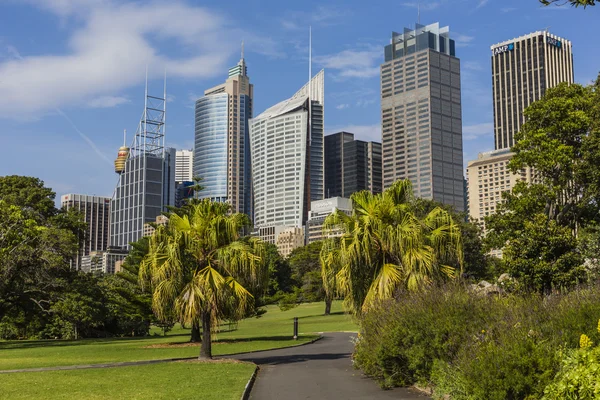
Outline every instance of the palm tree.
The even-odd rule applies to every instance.
[[[248,216],[240,213],[230,214],[230,205],[204,199],[190,205],[185,215],[172,214],[167,226],[158,228],[150,239],[149,252],[140,266],[140,282],[149,283],[153,291],[153,310],[161,320],[174,310],[181,321],[192,324],[196,321],[201,321],[202,330],[201,359],[212,358],[211,329],[215,328],[220,320],[241,318],[254,306],[253,296],[249,290],[262,288],[268,273],[263,262],[264,243],[257,238],[240,239],[240,232],[251,224]]]
[[[396,289],[404,287],[410,290],[417,290],[439,278],[457,276],[457,269],[462,270],[462,245],[460,229],[448,212],[438,207],[422,218],[417,217],[414,206],[415,202],[410,181],[401,179],[381,194],[374,195],[366,191],[355,193],[351,197],[353,208],[352,216],[338,210],[326,218],[324,225],[326,233],[340,228],[343,233],[341,238],[328,238],[321,254],[322,275],[325,289],[328,294],[335,289],[345,297],[345,306],[358,315],[366,310],[375,301],[391,297]]]

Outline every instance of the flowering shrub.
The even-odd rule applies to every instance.
[[[592,348],[593,342],[586,334],[582,334],[580,338],[580,348],[564,352],[562,362],[561,368],[554,381],[545,388],[543,400],[563,399],[568,400],[590,400],[600,398],[600,347]],[[597,333],[600,334],[600,319],[598,323]]]

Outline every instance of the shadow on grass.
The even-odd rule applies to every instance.
[[[339,312],[332,312],[328,315],[321,314],[313,315],[301,316],[297,318],[300,320],[310,318],[322,317],[326,318],[332,316],[341,315],[345,315],[350,316],[350,314],[346,312],[342,311],[337,311]],[[293,317],[289,319],[292,319],[293,321]]]
[[[0,342],[0,350],[19,349],[25,349],[45,347],[65,347],[87,345],[98,345],[133,342],[148,340],[154,340],[181,337],[189,337],[190,333],[183,333],[164,336],[155,336],[123,337],[101,338],[92,338],[76,340],[35,340],[21,341]]]
[[[218,339],[212,342],[215,344],[223,343],[225,344],[234,343],[244,343],[258,341],[289,341],[293,340],[293,335],[281,335],[279,336],[260,336],[237,338],[228,338]],[[311,339],[317,336],[303,336],[300,338],[307,339]]]

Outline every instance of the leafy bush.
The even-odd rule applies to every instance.
[[[581,332],[589,332],[589,326],[596,324],[600,315],[600,286],[592,287],[565,294],[546,297],[539,295],[524,296],[516,295],[481,297],[458,285],[434,288],[418,293],[401,293],[393,300],[378,304],[363,316],[360,337],[356,344],[354,356],[355,365],[380,382],[385,387],[419,384],[431,387],[436,398],[469,399],[537,399],[542,397],[546,388],[560,369],[562,353],[558,350],[578,347]],[[600,343],[600,332],[589,335],[593,342]]]
[[[562,363],[561,368],[554,381],[545,388],[543,400],[549,400],[554,399],[581,400],[596,399],[600,397],[600,346],[591,348],[594,343],[587,334],[581,334],[579,342],[580,349],[563,351],[559,352],[562,358]],[[596,332],[590,336],[600,337],[600,320],[598,320]]]
[[[470,340],[489,325],[489,320],[495,318],[493,310],[495,303],[490,299],[475,298],[460,287],[447,287],[445,288],[434,288],[426,292],[402,294],[397,300],[391,300],[380,304],[365,314],[362,323],[362,335],[354,354],[355,363],[367,374],[376,378],[384,387],[409,385],[417,382],[423,384],[427,383],[435,360],[451,361],[462,345]]]
[[[592,349],[583,348],[566,352],[565,356],[562,362],[562,367],[554,382],[547,386],[545,390],[543,400],[563,399],[568,400],[589,400],[600,398],[600,346]]]

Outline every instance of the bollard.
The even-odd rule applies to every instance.
[[[298,317],[294,317],[294,334],[293,339],[296,340],[298,339]]]

